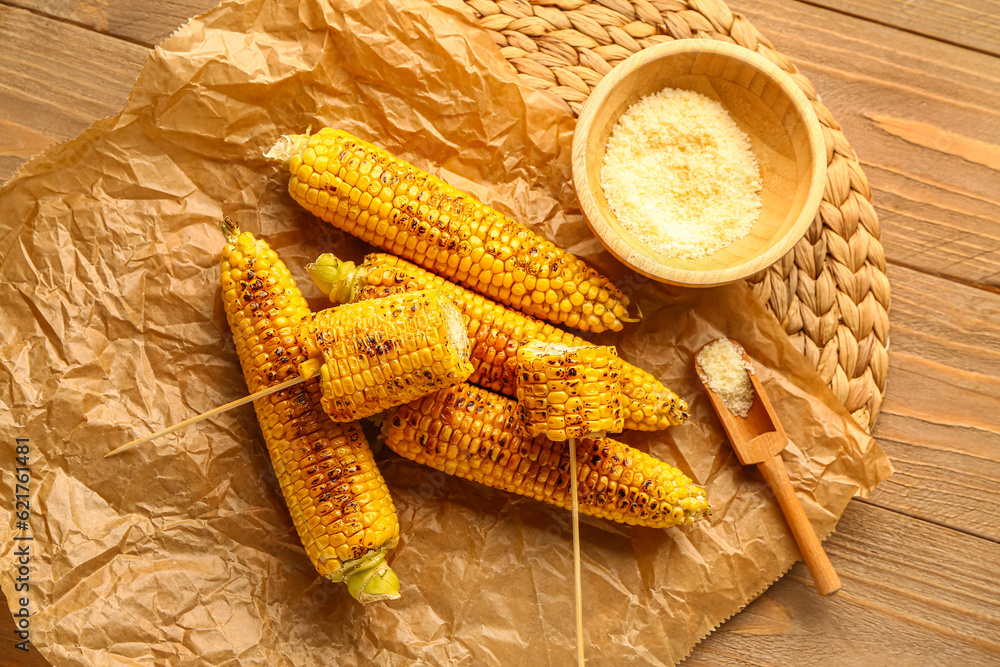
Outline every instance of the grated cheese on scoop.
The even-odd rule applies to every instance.
[[[674,258],[694,259],[713,253],[747,234],[761,212],[759,168],[748,138],[719,102],[692,91],[667,88],[647,96],[631,106],[618,120],[608,140],[601,172],[601,184],[611,209],[627,231],[655,251]]]
[[[719,395],[725,405],[732,413],[745,418],[753,404],[754,389],[748,373],[754,372],[752,367],[746,363],[736,346],[730,340],[722,338],[714,341],[703,348],[697,356],[698,364],[706,376],[708,388]]]

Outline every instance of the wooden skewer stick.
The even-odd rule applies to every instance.
[[[288,388],[304,381],[309,378],[299,376],[291,379],[223,405],[191,418],[187,419],[167,428],[128,443],[104,455],[105,459],[164,435],[253,401]]]
[[[576,624],[578,663],[579,667],[584,667],[583,618],[581,573],[581,559],[580,548],[578,486],[576,460],[576,438],[568,438],[570,457],[572,508],[574,570],[575,590]]]

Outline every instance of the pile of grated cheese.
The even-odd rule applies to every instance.
[[[642,98],[621,116],[608,139],[601,175],[604,193],[616,217],[627,231],[654,250],[671,257],[693,259],[713,253],[747,234],[761,211],[759,168],[748,138],[719,103],[696,92],[668,88]]]
[[[725,405],[732,413],[741,417],[746,417],[754,401],[754,390],[749,374],[754,370],[746,362],[735,345],[727,339],[723,338],[714,341],[704,347],[697,355],[697,362],[706,377],[708,388],[719,395]]]

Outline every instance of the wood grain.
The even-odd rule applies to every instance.
[[[817,591],[825,597],[841,589],[841,583],[797,496],[779,453],[788,445],[788,437],[757,374],[749,373],[753,393],[752,404],[745,417],[732,412],[718,393],[712,389],[711,377],[707,375],[702,365],[703,352],[711,343],[695,352],[695,369],[741,465],[756,464],[779,504],[809,571]],[[743,363],[750,367],[751,359],[742,346],[730,338],[729,343],[738,351]]]
[[[996,0],[945,0],[930,2],[901,2],[897,0],[803,0],[839,12],[869,19],[880,23],[962,46],[969,47],[1000,56],[1000,3]]]
[[[808,75],[856,148],[875,191],[874,202],[880,216],[887,259],[966,281],[1000,287],[1000,173],[994,165],[1000,152],[1000,59],[801,2],[785,0],[732,0],[731,8],[744,14]],[[209,0],[158,3],[151,0],[99,2],[16,0],[15,3],[141,42],[156,43],[192,16],[215,4]],[[0,176],[24,158],[16,157],[38,143],[38,124],[28,117],[9,148],[0,145]],[[988,16],[990,4],[963,0],[970,12],[980,12],[986,22],[999,20]],[[876,0],[871,11],[885,15],[899,3]],[[135,76],[134,70],[116,85],[128,88]],[[861,6],[863,0],[822,0],[830,4],[843,1]]]
[[[964,281],[1000,287],[1000,173],[995,166],[1000,152],[1000,59],[801,3],[778,0],[732,0],[731,9],[744,13],[764,34],[772,37],[777,50],[789,56],[811,80],[857,152],[874,191],[873,201],[879,214],[886,259]]]
[[[941,2],[900,2],[896,0],[800,0],[805,4],[814,5],[943,41],[1000,56],[1000,0],[949,0]],[[217,4],[214,0],[172,0],[166,3],[155,0],[140,0],[132,2],[116,0],[2,0],[6,4],[22,7],[88,27],[94,30],[151,46],[157,44],[192,17],[201,14]]]
[[[1000,541],[1000,295],[891,265],[888,274],[894,290],[891,312],[892,340],[889,357],[889,386],[882,413],[873,434],[893,462],[896,473],[873,492],[871,501],[931,521]]]
[[[788,446],[788,436],[757,374],[753,373],[742,373],[749,379],[753,396],[751,405],[743,415],[732,411],[723,398],[713,387],[714,378],[706,372],[702,364],[707,348],[715,348],[718,344],[717,340],[702,346],[694,355],[694,365],[696,373],[739,461],[743,465],[757,464],[772,459]],[[752,368],[752,360],[739,341],[729,338],[728,343],[737,353],[747,368]]]
[[[844,589],[834,598],[817,597],[802,563],[741,612],[696,647],[684,667],[767,665],[864,664],[923,665],[929,655],[939,664],[994,665],[1000,658],[1000,605],[1000,582],[995,575],[995,564],[1000,561],[1000,544],[929,523],[860,501],[851,502],[836,532],[823,544],[844,581]],[[46,664],[35,651],[25,658],[8,644],[0,644],[0,664],[37,666]],[[0,633],[10,637],[9,619],[5,618]]]
[[[217,0],[142,0],[136,1],[114,0],[2,0],[6,4],[26,8],[43,15],[74,23],[96,31],[148,46],[154,46],[168,37],[191,18],[201,14],[218,4]]]
[[[87,128],[97,119],[116,114],[123,106],[148,52],[145,48],[74,26],[38,16],[30,12],[0,4],[0,74],[0,182],[6,181],[28,158],[56,142],[72,138]]]
[[[806,514],[797,496],[780,454],[770,458],[760,462],[758,468],[762,476],[774,494],[810,574],[813,584],[820,596],[828,596],[839,591],[843,585]]]
[[[997,54],[998,0],[964,0],[942,3],[851,0],[732,0],[731,7],[749,16],[812,80],[860,153],[881,218],[893,289],[889,389],[875,435],[898,471],[865,502],[854,501],[826,546],[845,583],[836,599],[817,598],[802,564],[697,648],[687,665],[838,664],[865,654],[867,664],[926,664],[929,655],[939,664],[997,664],[1000,660],[997,570],[1000,554],[1000,297],[994,289],[1000,278],[1000,59],[885,27],[884,23]],[[155,44],[192,16],[215,4],[214,0],[182,0],[169,3],[115,0],[2,0],[0,8],[0,148],[0,181],[24,160],[54,142],[74,136],[97,118],[118,112],[146,55],[144,47],[71,25],[69,21],[143,44]],[[11,619],[0,616],[0,665],[43,665],[39,655],[14,650]],[[62,22],[6,6],[3,2],[59,17]],[[853,18],[812,3],[871,18],[878,23]]]
[[[29,644],[27,653],[13,646],[15,642],[19,641],[14,633],[15,628],[10,613],[0,610],[0,635],[3,639],[0,643],[0,665],[22,667],[47,667],[51,664],[39,653],[35,647]],[[5,599],[0,594],[0,604],[6,605]]]
[[[851,501],[838,530],[824,544],[845,585],[838,595],[827,599],[817,596],[801,563],[742,612],[697,646],[684,667],[722,667],[754,665],[986,665],[1000,662],[1000,582],[995,575],[996,563],[1000,562],[1000,545],[857,501]]]

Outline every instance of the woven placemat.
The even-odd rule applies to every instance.
[[[852,148],[808,79],[741,15],[734,13],[720,0],[537,0],[464,0],[526,84],[546,92],[577,116],[592,89],[617,63],[643,48],[674,39],[705,38],[732,42],[758,52],[790,74],[811,101],[825,133],[828,160],[827,183],[818,215],[803,239],[780,262],[748,280],[755,295],[776,315],[788,334],[863,428],[870,430],[878,416],[886,384],[887,366],[889,286],[877,215],[871,203],[871,189]]]

